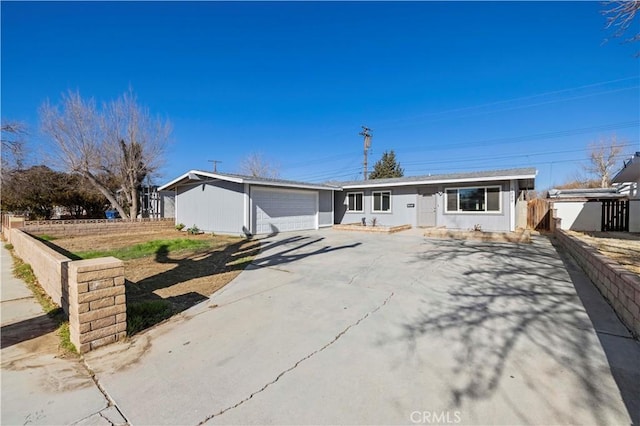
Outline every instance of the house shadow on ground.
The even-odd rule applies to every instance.
[[[447,302],[438,305],[430,304],[409,323],[401,324],[402,330],[399,340],[405,343],[409,356],[415,355],[418,345],[430,336],[446,339],[447,344],[460,349],[451,352],[453,358],[451,371],[441,373],[450,378],[449,395],[452,406],[461,407],[468,402],[491,399],[504,380],[511,380],[514,367],[526,357],[527,348],[540,352],[574,377],[581,391],[571,396],[576,404],[589,412],[595,424],[606,424],[608,419],[601,414],[609,409],[616,410],[615,400],[599,382],[598,376],[610,374],[608,366],[592,356],[600,343],[609,356],[608,342],[594,335],[592,328],[598,330],[597,315],[588,311],[594,307],[582,301],[584,281],[579,279],[576,270],[567,274],[568,257],[559,254],[546,238],[540,237],[531,244],[488,243],[483,242],[442,240],[435,246],[429,246],[414,258],[415,262],[440,262],[444,265],[454,265],[458,271],[463,270],[464,280],[459,280],[446,290]],[[637,384],[623,383],[613,367],[613,375],[633,423],[638,424],[638,401],[640,397]],[[536,371],[528,370],[529,377],[522,378],[528,387],[544,400],[550,392],[546,385],[539,382]],[[524,424],[535,420],[513,400],[510,405]],[[632,358],[626,361],[627,371],[639,371]]]

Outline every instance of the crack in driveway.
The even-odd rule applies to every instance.
[[[266,390],[270,386],[274,384],[286,374],[298,367],[302,363],[317,354],[323,351],[333,344],[343,336],[352,328],[358,326],[363,321],[386,305],[394,295],[392,291],[389,296],[378,306],[364,315],[355,322],[349,325],[339,333],[330,341],[325,345],[299,360],[292,366],[278,374],[276,378],[266,384],[260,389],[252,393],[246,398],[240,401],[234,405],[221,410],[218,413],[210,415],[197,425],[203,425],[213,418],[221,415],[230,410],[234,409],[253,398],[256,395]]]

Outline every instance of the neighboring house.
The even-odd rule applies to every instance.
[[[549,198],[553,203],[552,207],[555,211],[555,217],[561,218],[561,229],[581,231],[619,231],[640,232],[640,152],[636,152],[629,160],[625,161],[622,168],[612,179],[612,188],[596,189],[554,189],[549,191]]]
[[[533,168],[515,169],[382,179],[337,183],[344,191],[336,192],[335,211],[335,223],[351,223],[360,222],[363,217],[369,222],[374,218],[382,225],[391,226],[409,224],[413,226],[436,227],[469,230],[479,225],[482,230],[503,232],[526,226],[526,202],[524,194],[527,190],[534,189],[534,182],[537,171]]]
[[[640,152],[636,152],[632,157],[624,162],[623,167],[612,179],[612,184],[617,188],[620,193],[628,196],[629,200],[629,232],[640,232]]]
[[[565,230],[586,231],[603,231],[603,219],[608,215],[603,213],[612,203],[623,202],[627,199],[626,195],[622,194],[615,188],[585,188],[583,189],[553,189],[549,190],[548,198],[554,204],[550,207],[555,210],[554,216],[561,219],[560,228]]]
[[[140,191],[140,198],[139,202],[140,208],[140,217],[147,218],[171,218],[175,217],[175,204],[174,193],[171,191],[159,191],[157,185],[152,186],[143,186]]]
[[[345,223],[360,223],[364,217],[368,225],[374,217],[379,225],[386,226],[409,224],[413,226],[439,226],[454,229],[470,229],[478,225],[485,231],[512,231],[527,224],[524,192],[534,188],[535,168],[384,179],[324,184],[317,184],[193,170],[160,187],[158,191],[174,191],[176,222],[190,226],[195,225],[203,231],[227,234],[260,234],[313,229]]]
[[[196,225],[202,231],[236,235],[267,234],[288,231],[315,229],[333,224],[333,192],[341,189],[326,185],[255,177],[224,173],[215,173],[193,170],[158,188],[160,192],[173,191],[175,195],[175,213],[176,223],[182,223],[188,226]]]

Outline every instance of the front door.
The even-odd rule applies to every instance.
[[[436,227],[436,198],[435,194],[419,194],[418,222],[418,226],[429,227]]]

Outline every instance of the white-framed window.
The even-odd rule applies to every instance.
[[[347,212],[363,212],[363,204],[364,192],[351,192],[346,194]]]
[[[372,191],[372,212],[377,213],[391,212],[391,191]]]
[[[501,186],[488,186],[486,187],[447,188],[445,191],[446,197],[445,207],[447,213],[482,213],[486,212],[493,213],[501,213]]]

